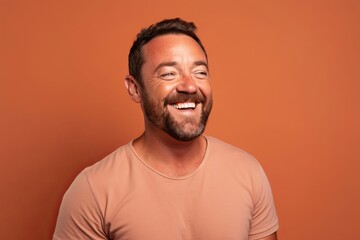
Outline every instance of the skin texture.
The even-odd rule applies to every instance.
[[[142,90],[142,104],[147,120],[156,127],[160,128],[168,133],[178,140],[185,141],[191,140],[199,136],[203,131],[205,127],[206,121],[211,109],[212,97],[209,82],[209,76],[206,58],[203,52],[192,38],[184,35],[167,35],[156,38],[148,44],[144,46],[143,51],[145,62],[141,71],[144,82],[144,87]],[[191,103],[196,103],[195,109],[180,110],[174,107],[173,104],[180,103]]]

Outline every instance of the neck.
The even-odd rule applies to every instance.
[[[205,153],[207,144],[206,140],[202,135],[190,141],[180,141],[175,139],[163,131],[161,134],[155,134],[145,131],[144,134],[134,141],[133,146],[141,158],[156,170],[165,174],[173,176],[181,176],[189,174],[197,168],[201,163]]]

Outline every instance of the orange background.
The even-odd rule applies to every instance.
[[[179,17],[196,22],[199,28],[199,34],[209,54],[215,105],[206,132],[244,149],[257,157],[265,169],[271,182],[280,221],[279,237],[284,240],[359,239],[360,193],[359,169],[360,155],[360,95],[360,29],[360,4],[358,0],[286,1],[251,0],[191,1],[38,1],[0,0],[0,158],[1,162],[0,177],[1,196],[0,201],[0,239],[51,239],[61,198],[76,175],[85,167],[101,159],[119,146],[128,142],[143,131],[142,113],[139,106],[129,100],[122,81],[127,72],[127,54],[136,34],[141,28],[164,18]]]

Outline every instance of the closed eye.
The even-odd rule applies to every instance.
[[[168,80],[172,80],[175,79],[176,75],[176,73],[174,72],[165,72],[167,73],[163,73],[158,76],[162,79]]]
[[[208,78],[208,74],[209,75],[207,71],[196,71],[195,74],[196,77],[200,79],[204,79]]]

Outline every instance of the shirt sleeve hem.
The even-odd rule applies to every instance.
[[[250,235],[249,236],[249,240],[255,240],[263,238],[272,234],[276,232],[277,230],[278,232],[279,226],[278,222],[276,222],[272,227],[265,229],[264,230],[254,234]]]

